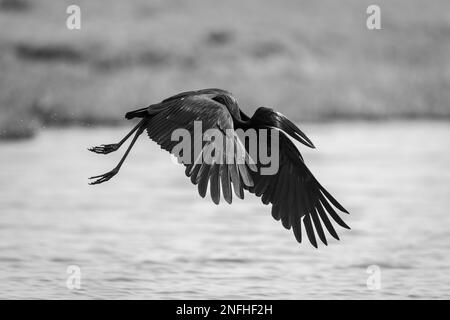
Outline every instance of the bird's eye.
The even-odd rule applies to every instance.
[[[226,101],[224,97],[219,95],[220,96],[216,96],[211,99],[215,101],[226,106]]]

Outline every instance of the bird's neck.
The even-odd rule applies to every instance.
[[[235,129],[241,129],[245,130],[251,128],[252,126],[251,119],[247,120],[243,120],[239,118],[233,117],[233,124]]]

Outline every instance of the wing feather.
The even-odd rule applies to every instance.
[[[231,164],[226,164],[225,153],[220,154],[224,161],[211,165],[210,161],[206,165],[203,160],[215,146],[218,151],[226,144],[229,138],[234,150],[238,150],[237,154],[248,156],[245,148],[234,131],[233,119],[226,106],[214,100],[214,94],[229,94],[228,92],[218,89],[204,89],[204,90],[184,92],[166,99],[159,104],[150,106],[148,110],[149,116],[147,123],[147,132],[150,138],[156,142],[165,150],[171,152],[178,142],[171,139],[173,131],[177,129],[187,129],[191,135],[191,162],[183,163],[186,167],[185,172],[193,184],[198,184],[198,191],[201,196],[205,198],[209,184],[211,198],[217,205],[220,201],[220,194],[222,188],[223,197],[228,203],[232,202],[231,184],[236,194],[240,198],[244,197],[243,188],[253,186],[252,175],[248,172],[257,168],[245,163],[241,165]],[[203,139],[194,139],[194,121],[201,121],[202,129],[202,134],[209,129],[216,129],[223,133],[221,139],[209,141],[203,141]],[[195,154],[195,150],[200,150],[200,154]],[[178,157],[185,156],[179,153]],[[232,134],[228,133],[231,129]]]
[[[339,237],[334,228],[328,217],[325,212],[320,202],[317,202],[316,208],[317,208],[319,215],[322,221],[330,234],[331,235],[336,239],[339,240]]]
[[[314,232],[313,227],[311,223],[311,219],[309,214],[308,214],[303,217],[303,221],[307,235],[308,238],[311,244],[316,248],[318,247]]]
[[[220,167],[220,172],[222,187],[224,199],[230,204],[232,203],[232,194],[230,177],[228,167],[228,165],[223,165],[221,166]]]
[[[321,193],[321,195],[319,196],[320,200],[320,201],[325,208],[328,213],[334,220],[337,223],[342,227],[348,229],[350,229],[350,227],[340,218],[336,212],[330,205]]]
[[[205,197],[206,195],[208,184],[210,173],[210,171],[211,165],[204,163],[203,163],[199,173],[200,178],[198,184],[199,184],[198,189],[199,193],[201,197]]]
[[[306,166],[298,150],[292,142],[283,132],[279,132],[279,170],[273,175],[261,175],[262,164],[257,163],[258,172],[250,172],[254,182],[254,187],[246,187],[249,191],[260,197],[264,204],[272,204],[272,216],[277,220],[281,220],[283,227],[289,230],[291,226],[295,237],[298,242],[302,242],[302,223],[305,229],[308,240],[316,248],[318,244],[317,238],[327,246],[328,242],[324,230],[324,226],[332,237],[340,240],[329,218],[330,217],[342,227],[349,228],[339,216],[331,204],[337,209],[343,212],[347,212],[342,205],[323,188]]]
[[[214,163],[210,171],[211,172],[210,179],[210,191],[211,197],[213,201],[215,204],[219,204],[220,200],[220,182],[219,171],[220,167],[219,164]]]

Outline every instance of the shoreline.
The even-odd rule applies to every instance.
[[[42,132],[48,130],[92,129],[102,129],[127,128],[133,121],[104,119],[99,121],[95,120],[84,121],[73,119],[70,120],[37,125],[35,121],[30,121],[29,126],[25,125],[21,122],[21,126],[10,129],[0,127],[0,143],[17,142],[33,139]],[[342,123],[351,123],[355,124],[360,123],[381,124],[404,123],[421,123],[425,122],[440,123],[445,123],[450,122],[450,116],[434,116],[410,117],[405,116],[399,117],[363,117],[359,116],[349,117],[337,117],[333,119],[329,118],[314,119],[310,119],[302,121],[294,120],[295,123],[300,123],[303,125],[330,125]]]

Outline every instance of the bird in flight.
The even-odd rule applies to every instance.
[[[294,124],[280,113],[265,107],[258,108],[252,117],[247,116],[239,107],[237,101],[230,92],[220,89],[213,88],[194,91],[183,92],[168,98],[156,104],[126,113],[126,119],[140,118],[139,123],[118,143],[101,145],[88,149],[95,153],[106,154],[116,151],[134,134],[131,142],[124,155],[114,169],[104,174],[91,177],[93,186],[107,181],[117,174],[137,139],[144,132],[163,149],[172,153],[178,142],[172,139],[172,133],[179,128],[195,135],[194,122],[201,121],[203,132],[213,129],[226,133],[220,139],[216,138],[200,142],[200,155],[191,150],[193,162],[185,163],[185,173],[194,185],[198,185],[198,191],[201,197],[205,197],[209,186],[211,197],[214,203],[219,204],[221,193],[225,202],[232,203],[233,192],[238,198],[243,199],[245,191],[255,194],[265,205],[272,204],[271,215],[287,229],[292,229],[296,239],[301,244],[303,237],[302,232],[302,224],[310,244],[317,248],[316,236],[326,245],[328,244],[325,229],[335,239],[340,240],[331,220],[344,228],[351,229],[340,217],[336,211],[349,213],[316,179],[306,165],[302,156],[290,137],[311,148],[316,148],[308,137]],[[265,143],[269,153],[278,151],[278,170],[270,174],[262,174],[267,165],[256,159],[250,158],[251,146],[244,143],[236,133],[238,129],[246,130],[254,129],[260,146],[262,129],[274,130],[278,131],[277,151],[269,139]],[[197,161],[219,144],[230,146],[215,155],[214,160],[207,162]],[[241,155],[245,156],[248,161],[238,161]],[[174,155],[179,158],[184,155],[180,152]]]

